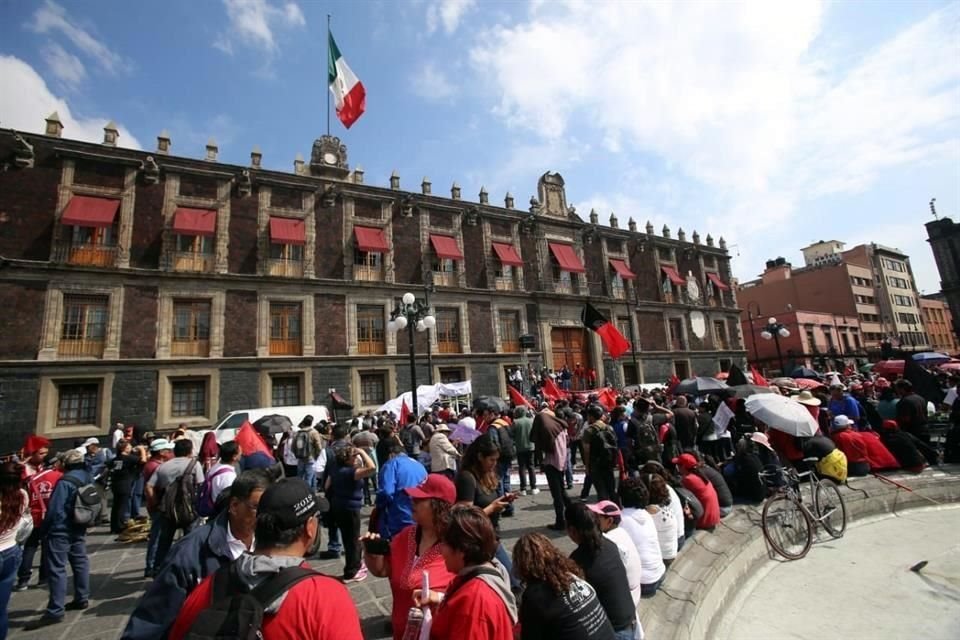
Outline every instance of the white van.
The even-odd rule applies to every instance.
[[[234,440],[237,432],[244,422],[248,421],[252,424],[263,417],[271,415],[283,415],[290,420],[294,428],[308,415],[313,416],[315,426],[322,420],[330,421],[330,412],[326,406],[318,405],[311,406],[291,406],[235,410],[226,414],[214,429],[217,442],[222,443]]]

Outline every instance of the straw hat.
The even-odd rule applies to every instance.
[[[804,390],[794,398],[796,401],[802,404],[810,406],[820,406],[821,402],[818,398],[814,397],[812,393],[808,390]]]

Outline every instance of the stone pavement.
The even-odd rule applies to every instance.
[[[82,612],[67,612],[64,623],[33,632],[25,632],[22,628],[25,623],[39,616],[46,606],[47,591],[34,588],[13,595],[9,606],[10,640],[114,640],[119,637],[146,584],[142,577],[145,543],[131,544],[118,542],[100,528],[92,531],[88,537],[88,552],[91,563],[91,591],[90,608]],[[543,477],[539,476],[541,494],[534,496],[521,496],[516,503],[517,513],[514,517],[501,519],[503,542],[510,554],[515,541],[523,534],[532,531],[539,531],[552,538],[565,554],[573,550],[573,544],[564,534],[550,531],[544,527],[553,522],[552,502]],[[362,620],[365,639],[372,640],[391,638],[384,624],[389,620],[391,598],[388,580],[369,576],[365,581],[348,585]],[[342,561],[311,561],[312,567],[330,575],[341,576],[343,568]],[[580,485],[570,492],[571,497],[579,496]],[[68,602],[72,595],[72,583],[68,590]],[[365,508],[363,530],[369,510]]]

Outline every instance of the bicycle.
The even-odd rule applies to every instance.
[[[764,537],[773,549],[786,558],[792,560],[803,558],[812,546],[814,531],[819,523],[834,538],[839,538],[844,534],[847,522],[846,506],[836,482],[831,479],[821,478],[813,471],[800,472],[792,469],[759,472],[763,482],[782,473],[786,476],[786,485],[764,502],[761,521]],[[812,499],[811,508],[804,502],[801,483],[804,478],[808,479]],[[805,458],[804,462],[811,465],[818,462],[818,458]]]

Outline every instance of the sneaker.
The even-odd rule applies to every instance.
[[[81,601],[73,601],[65,605],[65,610],[70,611],[79,611],[86,610],[89,606],[89,602],[85,600]]]
[[[319,558],[324,560],[339,559],[342,552],[335,550],[327,550],[319,553],[318,556]]]
[[[344,576],[343,582],[347,583],[351,583],[360,582],[364,580],[368,577],[368,569],[363,564],[357,573],[350,577]]]
[[[30,631],[35,630],[52,625],[62,623],[64,619],[63,616],[57,617],[44,615],[40,618],[32,622],[28,623],[23,627],[25,631]]]
[[[530,495],[538,495],[540,492],[540,490],[536,488],[534,488],[530,491]]]
[[[22,592],[27,590],[28,588],[28,584],[25,580],[24,582],[19,582],[14,586],[12,590],[15,592]]]

